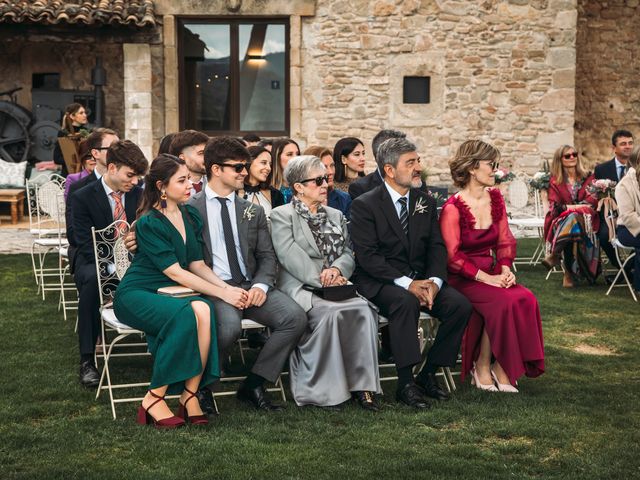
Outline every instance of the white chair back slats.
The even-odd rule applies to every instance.
[[[92,233],[98,283],[100,300],[101,307],[112,301],[115,292],[120,281],[130,264],[130,258],[129,253],[124,245],[124,238],[130,229],[130,225],[125,220],[117,220],[105,228],[97,230],[92,226]]]
[[[31,234],[39,238],[64,235],[61,232],[64,228],[65,211],[64,190],[65,179],[55,174],[52,178],[43,183],[35,182],[29,182],[27,186],[28,204]]]
[[[527,185],[524,180],[520,178],[516,178],[510,182],[508,191],[509,203],[512,208],[516,210],[522,210],[526,207],[529,202],[529,190]]]

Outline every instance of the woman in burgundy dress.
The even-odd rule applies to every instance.
[[[475,140],[464,142],[450,163],[453,182],[462,189],[445,203],[440,218],[441,232],[447,248],[448,256],[449,283],[469,299],[473,306],[473,311],[462,342],[462,380],[471,371],[476,388],[492,391],[518,392],[514,385],[523,374],[533,378],[544,373],[544,351],[540,312],[536,298],[527,288],[517,284],[511,266],[516,254],[516,241],[509,230],[504,201],[499,190],[490,188],[495,183],[494,176],[500,156],[499,151],[487,143]]]
[[[569,145],[564,145],[556,150],[551,168],[551,176],[548,195],[549,201],[549,210],[545,216],[544,231],[546,256],[542,263],[549,269],[560,264],[561,257],[564,265],[563,287],[570,288],[574,286],[574,279],[584,278],[590,283],[594,283],[601,269],[599,246],[595,235],[599,227],[599,217],[596,211],[598,199],[589,193],[588,189],[595,177],[583,169],[577,151]]]

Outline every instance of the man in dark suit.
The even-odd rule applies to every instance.
[[[626,130],[616,130],[612,137],[612,145],[614,156],[611,160],[602,163],[595,166],[594,175],[596,179],[608,179],[617,182],[625,175],[628,161],[632,153],[634,142],[632,133]],[[603,212],[600,212],[600,227],[598,233],[598,237],[602,248],[605,252],[611,264],[617,267],[619,266],[615,255],[614,248],[609,241],[609,230],[606,222],[604,221]]]
[[[67,234],[67,238],[70,244],[69,253],[69,259],[74,258],[74,254],[77,243],[75,239],[73,230],[71,196],[78,190],[102,177],[107,171],[106,157],[109,146],[119,140],[116,132],[112,130],[104,128],[96,128],[85,140],[87,149],[93,159],[96,163],[94,170],[91,174],[70,185],[67,200],[67,206],[65,211]],[[71,267],[72,274],[74,270],[74,266],[72,262]]]
[[[100,334],[99,307],[99,296],[91,228],[102,229],[118,219],[126,220],[130,223],[136,219],[136,211],[142,197],[142,189],[137,185],[139,176],[144,175],[148,167],[148,162],[139,148],[133,142],[126,140],[117,142],[108,147],[106,160],[107,168],[99,181],[94,181],[69,195],[73,213],[71,218],[76,246],[73,262],[75,266],[74,278],[78,291],[78,334],[81,359],[80,374],[80,381],[84,386],[93,387],[98,386],[99,376],[93,358],[97,338]]]
[[[447,252],[440,233],[435,200],[418,188],[421,183],[421,166],[415,145],[404,138],[394,138],[383,142],[377,153],[378,168],[384,173],[384,183],[357,198],[352,205],[351,233],[357,265],[352,279],[362,294],[379,307],[381,313],[389,320],[390,342],[398,374],[398,387],[395,398],[414,408],[429,408],[425,396],[445,400],[449,396],[438,386],[435,376],[438,367],[455,365],[464,329],[473,308],[466,298],[445,283],[447,272]],[[441,321],[434,344],[429,351],[425,365],[414,381],[412,368],[422,360],[416,331],[421,307]]]
[[[259,206],[245,200],[235,193],[243,187],[250,159],[249,153],[241,141],[232,137],[220,137],[209,140],[205,148],[204,156],[208,181],[204,189],[188,201],[200,212],[203,220],[204,260],[219,277],[231,285],[246,289],[249,299],[242,310],[217,298],[212,298],[216,315],[217,332],[220,357],[226,355],[232,345],[242,333],[241,320],[246,317],[269,327],[272,333],[262,348],[250,373],[238,390],[237,397],[263,411],[277,411],[283,408],[271,403],[264,390],[265,381],[275,382],[290,354],[297,344],[307,325],[306,313],[295,301],[274,288],[276,276],[277,262],[264,210]],[[209,393],[201,391],[206,403]]]

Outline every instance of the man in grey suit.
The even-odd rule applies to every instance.
[[[232,137],[217,137],[209,140],[204,151],[205,164],[208,181],[204,189],[190,199],[189,203],[199,211],[203,219],[204,260],[219,277],[231,285],[243,288],[248,292],[248,299],[242,310],[213,297],[215,310],[219,351],[222,358],[241,334],[241,319],[248,318],[271,328],[271,334],[260,352],[251,372],[238,390],[237,397],[261,410],[270,411],[283,409],[269,402],[263,387],[265,381],[275,382],[281,372],[284,364],[306,328],[307,318],[303,309],[293,300],[274,288],[276,276],[277,262],[270,235],[265,214],[262,208],[239,197],[235,191],[243,187],[244,179],[248,172],[249,153],[240,141]]]

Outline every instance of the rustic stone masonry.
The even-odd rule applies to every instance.
[[[611,158],[611,135],[618,128],[628,129],[640,139],[640,0],[611,0],[607,1],[579,0],[578,5],[579,13],[577,31],[576,117],[575,142],[590,165]]]
[[[318,2],[315,17],[303,18],[302,39],[303,118],[301,132],[306,142],[332,145],[341,136],[354,135],[363,139],[367,146],[379,128],[392,127],[406,131],[417,143],[434,183],[451,183],[446,161],[461,142],[470,138],[483,138],[501,148],[505,164],[530,172],[535,171],[559,144],[572,142],[574,134],[576,1],[569,0],[520,1],[455,1],[329,0]],[[402,104],[402,76],[424,75],[431,77],[431,103],[426,105]],[[374,158],[369,154],[370,169]]]

